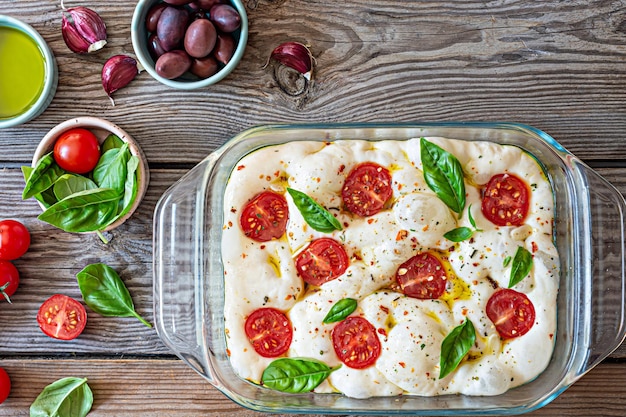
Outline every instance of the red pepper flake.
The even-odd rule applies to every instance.
[[[405,316],[409,315],[409,312],[405,310],[403,313],[404,317]]]
[[[385,306],[381,305],[379,307],[384,313],[389,314],[390,310]]]
[[[467,308],[463,308],[462,311],[462,315],[465,316],[467,315],[468,311],[468,309]]]
[[[226,349],[227,356],[230,357],[231,356],[231,352],[230,349]]]
[[[340,173],[344,172],[345,168],[345,165],[343,164],[341,164],[338,170],[338,174],[342,174]]]
[[[247,254],[246,253],[242,253],[241,256],[244,260],[247,256]]]
[[[262,250],[266,248],[266,245],[262,245],[261,244],[260,249],[262,249]]]
[[[534,253],[538,251],[538,245],[533,240],[532,245],[532,252]]]
[[[386,337],[387,335],[387,333],[385,329],[381,328],[380,328],[376,330],[378,331],[377,332],[382,335]]]
[[[276,171],[275,171],[274,175],[275,177],[279,177],[280,175],[280,171],[278,170]]]
[[[405,362],[399,362],[398,364],[403,368],[407,367],[406,366]]]
[[[228,227],[232,227],[233,225],[232,221],[228,221]]]
[[[397,234],[396,239],[396,241],[399,241],[405,239],[408,235],[408,231],[404,230],[400,230]]]
[[[236,167],[238,168],[237,169],[238,171],[244,169],[245,167],[245,165],[240,165]]]
[[[372,218],[371,218],[367,220],[367,223],[370,224],[374,223],[375,220]]]

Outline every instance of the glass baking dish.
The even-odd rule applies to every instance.
[[[624,212],[626,205],[623,197],[611,184],[565,149],[546,133],[529,126],[511,123],[471,123],[454,123],[307,125],[284,125],[255,127],[240,133],[211,154],[167,190],[157,204],[154,220],[154,307],[156,328],[163,342],[178,356],[229,398],[240,405],[257,411],[284,413],[419,415],[508,415],[525,413],[546,405],[616,349],[625,338]],[[547,368],[533,381],[497,396],[448,395],[433,397],[403,396],[356,399],[337,394],[286,394],[257,386],[238,377],[230,366],[224,332],[224,287],[220,248],[223,219],[224,190],[231,172],[241,157],[263,146],[301,140],[330,141],[353,139],[375,141],[392,139],[403,140],[423,136],[436,136],[473,141],[482,140],[519,146],[535,156],[543,167],[553,187],[555,202],[555,242],[560,255],[561,271],[557,304],[557,332],[554,352]]]

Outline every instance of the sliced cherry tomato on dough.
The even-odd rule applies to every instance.
[[[243,231],[246,236],[258,242],[265,242],[274,239],[280,238],[286,231],[286,226],[289,216],[287,201],[283,195],[270,191],[264,191],[257,195],[245,205],[240,218],[240,224]]]
[[[42,331],[48,336],[62,340],[70,340],[79,336],[85,328],[87,317],[86,311],[83,305],[76,300],[68,296],[60,294],[56,294],[45,301],[40,307],[37,318],[38,323]]]
[[[481,208],[484,216],[490,221],[496,225],[501,226],[519,226],[523,223],[528,213],[530,191],[528,185],[521,179],[511,174],[504,173],[495,175],[490,179],[484,191]]]
[[[361,317],[352,316],[337,324],[332,331],[332,339],[335,352],[340,360],[347,366],[351,368],[360,369],[367,368],[375,363],[381,353],[381,344],[378,338],[375,327],[368,321]]]
[[[273,308],[260,308],[251,313],[246,320],[245,325],[245,332],[250,342],[257,353],[261,356],[270,358],[279,356],[285,353],[289,349],[292,339],[293,332],[290,320],[283,312]]]
[[[359,216],[364,217],[370,216],[376,214],[382,210],[385,204],[392,194],[391,179],[391,175],[387,168],[372,162],[365,162],[356,166],[351,170],[346,179],[342,191],[342,197],[345,207],[351,212]]]
[[[82,128],[73,128],[62,133],[56,141],[54,146],[53,155],[56,162],[60,167],[67,171],[78,174],[84,174],[93,170],[99,161],[101,148],[97,137],[89,130]]]
[[[498,332],[503,339],[509,339],[518,337],[527,333],[533,327],[535,320],[535,310],[533,305],[526,295],[511,289],[500,289],[493,294],[488,301],[486,307],[486,313],[489,318],[494,324]]]
[[[11,382],[10,378],[5,369],[1,368],[0,369],[0,404],[2,404],[8,397],[10,393],[11,389]]]
[[[30,244],[30,234],[27,228],[19,221],[10,219],[0,221],[0,260],[13,260],[18,258],[25,254],[29,248]]]
[[[442,263],[435,255],[426,252],[417,254],[399,266],[396,272],[396,280],[404,294],[410,297],[421,299],[436,299],[442,296],[446,290],[447,280],[447,275],[444,267]]]
[[[312,241],[296,258],[296,266],[298,273],[307,284],[319,286],[327,282],[335,279],[344,273],[348,266],[349,262],[348,256],[343,246],[338,242],[329,238],[321,238]]]
[[[16,267],[9,261],[0,260],[0,295],[10,303],[10,297],[14,294],[17,289],[19,285],[19,273]]]

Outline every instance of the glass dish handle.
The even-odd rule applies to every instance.
[[[625,225],[626,203],[623,196],[613,185],[591,168],[579,162],[578,167],[582,176],[587,178],[579,184],[586,184],[588,199],[579,199],[579,209],[588,214],[586,224],[577,226],[588,230],[580,230],[581,236],[590,236],[589,240],[580,244],[589,246],[580,252],[590,255],[576,261],[585,264],[591,278],[586,280],[580,279],[580,307],[582,311],[578,335],[584,342],[579,346],[587,346],[586,352],[579,352],[582,356],[582,362],[578,372],[580,376],[590,370],[616,350],[626,337],[626,311],[625,296],[626,292],[625,245]]]
[[[203,192],[207,182],[205,177],[215,163],[216,155],[211,155],[183,176],[163,194],[155,207],[153,243],[154,256],[153,263],[154,285],[154,315],[155,327],[160,338],[175,354],[210,382],[215,384],[213,368],[206,352],[203,327],[205,323],[205,316],[202,253],[203,249],[203,223],[205,203]]]

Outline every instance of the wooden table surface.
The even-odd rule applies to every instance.
[[[71,53],[62,40],[60,1],[26,0],[1,0],[0,12],[28,22],[43,36],[56,56],[60,78],[55,98],[43,114],[29,123],[0,131],[0,218],[17,218],[29,228],[33,239],[29,252],[15,263],[21,274],[21,285],[11,304],[0,303],[0,366],[6,369],[14,382],[10,398],[0,406],[0,416],[26,416],[30,405],[44,386],[64,376],[87,377],[95,396],[91,416],[157,417],[220,416],[261,416],[234,404],[173,355],[161,342],[155,331],[130,318],[106,318],[90,311],[87,327],[79,338],[66,342],[49,339],[39,330],[35,318],[40,302],[56,292],[82,299],[74,277],[87,263],[104,262],[115,268],[128,286],[140,315],[153,319],[152,271],[153,212],[159,196],[181,176],[233,135],[252,126],[270,123],[403,122],[428,121],[511,121],[529,124],[545,131],[626,193],[626,2],[622,0],[388,1],[354,0],[341,1],[249,0],[245,2],[250,24],[248,47],[238,68],[216,86],[196,91],[175,90],[159,84],[145,72],[117,94],[114,108],[101,87],[100,74],[105,59],[115,54],[133,54],[129,26],[136,1],[65,1],[66,8],[81,5],[95,9],[107,23],[109,44],[99,53],[87,56]],[[29,164],[38,142],[53,125],[76,116],[102,117],[118,124],[138,141],[149,161],[151,180],[145,199],[132,218],[109,235],[110,243],[104,246],[96,236],[64,233],[36,219],[40,210],[34,200],[21,201],[23,182],[20,166]],[[537,416],[626,416],[626,346],[622,346],[547,406],[528,415]],[[308,84],[288,73],[263,67],[272,49],[286,40],[309,44],[316,61],[314,81]]]

